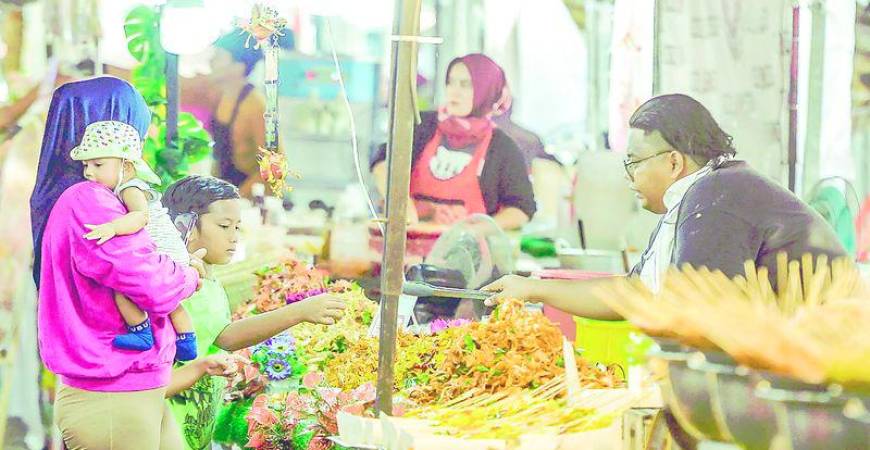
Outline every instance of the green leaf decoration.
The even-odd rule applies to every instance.
[[[160,11],[157,7],[138,6],[127,15],[124,26],[129,52],[139,63],[131,72],[131,83],[142,95],[152,113],[152,125],[157,131],[156,135],[149,135],[144,145],[143,156],[161,179],[162,183],[158,188],[163,190],[176,181],[188,175],[191,165],[204,159],[211,154],[213,145],[212,137],[192,114],[180,112],[178,120],[178,132],[171,145],[166,145],[166,113],[167,97],[165,69],[166,54],[160,43],[159,29]]]
[[[144,62],[155,53],[154,43],[156,42],[159,48],[159,13],[153,8],[143,5],[134,8],[127,16],[124,24],[124,28],[127,39],[127,45],[130,53],[138,62]]]

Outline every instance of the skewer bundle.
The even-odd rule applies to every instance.
[[[634,398],[623,390],[585,390],[569,402],[565,377],[560,376],[534,390],[512,390],[493,393],[468,392],[452,401],[411,411],[404,417],[431,420],[434,427],[453,437],[473,439],[515,439],[531,430],[544,434],[566,434],[607,427],[613,419],[632,406]]]
[[[750,261],[745,264],[745,275],[730,279],[721,272],[687,266],[669,272],[659,293],[653,294],[637,279],[616,280],[596,293],[602,301],[650,335],[673,338],[699,349],[722,349],[741,364],[814,383],[826,381],[870,383],[870,305],[856,268],[847,259],[839,259],[829,263],[827,257],[804,255],[800,262],[788,260],[784,253],[777,258],[776,289],[771,283],[768,268],[758,268]]]

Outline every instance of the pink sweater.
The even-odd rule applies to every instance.
[[[111,221],[126,213],[124,207],[109,189],[93,182],[82,182],[71,187],[62,194],[50,213],[44,235],[38,310],[38,331],[40,354],[48,369],[59,375],[63,384],[84,390],[113,392],[155,389],[168,384],[175,352],[175,332],[166,316],[195,291],[199,276],[193,268],[177,265],[168,257],[156,253],[155,245],[144,231],[130,236],[117,236],[101,246],[82,237],[88,231],[84,224],[102,224]],[[114,291],[122,293],[150,315],[155,339],[155,347],[143,352],[116,349],[112,345],[113,337],[125,332],[125,325],[114,302]]]

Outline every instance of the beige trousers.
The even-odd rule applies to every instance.
[[[59,384],[55,402],[55,419],[67,450],[183,450],[184,448],[179,428],[164,397],[165,388],[142,391],[126,392],[95,392],[82,390]]]

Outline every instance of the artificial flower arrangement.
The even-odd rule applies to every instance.
[[[288,331],[267,340],[253,348],[250,355],[251,361],[259,366],[261,372],[265,374],[270,381],[281,381],[301,377],[307,371],[305,364],[301,361],[296,352],[295,339]]]
[[[328,449],[334,444],[326,438],[337,434],[336,413],[341,410],[364,416],[372,413],[378,356],[378,339],[368,334],[378,305],[366,297],[358,286],[345,282],[330,283],[327,274],[290,258],[277,265],[260,272],[256,298],[236,311],[238,318],[260,313],[327,291],[346,301],[345,315],[334,325],[299,324],[286,334],[272,339],[244,353],[255,370],[245,367],[240,383],[232,385],[230,399],[242,400],[247,407],[237,409],[230,427],[235,443],[261,449]],[[564,376],[565,371],[562,357],[563,339],[559,328],[539,313],[528,311],[520,301],[508,301],[498,307],[487,323],[439,320],[398,335],[394,389],[409,408],[445,404],[466,395],[485,395],[538,388]],[[582,386],[587,387],[615,387],[622,384],[621,378],[614,369],[595,366],[578,357]],[[269,388],[257,390],[258,378],[261,374]]]
[[[303,377],[302,386],[297,391],[257,396],[247,417],[249,437],[245,447],[264,450],[282,450],[290,448],[297,450],[325,450],[337,447],[327,438],[338,435],[337,414],[341,411],[359,416],[374,417],[375,388],[372,383],[366,383],[352,390],[344,390],[329,386],[322,372],[310,372]],[[403,403],[400,399],[393,410],[394,416],[403,414]]]
[[[290,330],[253,347],[236,352],[241,358],[234,378],[230,380],[225,397],[225,403],[218,415],[215,433],[215,441],[242,446],[248,441],[246,417],[251,409],[256,396],[265,392],[273,393],[297,391],[310,364],[316,368],[318,360],[329,358],[333,352],[345,350],[347,341],[365,333],[372,320],[375,304],[366,298],[359,287],[346,281],[330,281],[326,272],[314,268],[292,257],[288,257],[276,265],[263,268],[256,273],[258,278],[255,297],[238,307],[233,316],[234,321],[265,312],[327,292],[344,298],[348,304],[347,312],[338,325],[331,327],[309,324],[299,325]]]
[[[283,333],[251,348],[235,353],[240,356],[236,373],[229,381],[225,397],[225,402],[218,414],[214,437],[217,442],[242,446],[247,442],[247,423],[246,418],[253,405],[253,399],[268,389],[296,389],[302,377],[308,370],[296,353],[295,340],[289,333]]]
[[[285,305],[303,300],[309,297],[323,293],[327,291],[328,273],[313,268],[298,259],[290,256],[273,266],[268,266],[256,272],[257,280],[254,297],[237,308],[233,316],[234,320],[277,309]],[[346,288],[342,283],[341,288]]]

